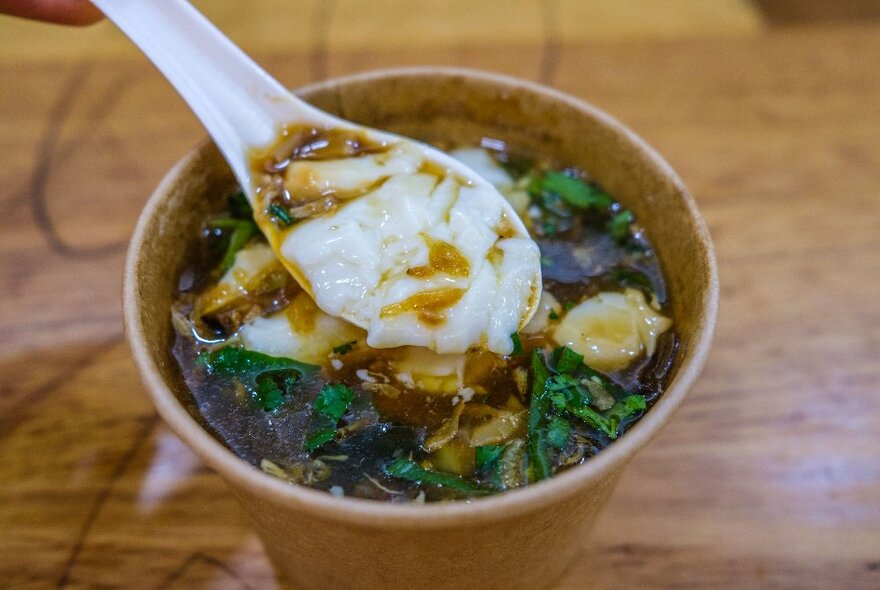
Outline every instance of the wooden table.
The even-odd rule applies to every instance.
[[[247,15],[234,0],[216,0],[201,6],[279,78],[293,87],[326,76],[390,65],[453,64],[493,70],[542,81],[592,102],[623,120],[663,153],[689,184],[707,220],[717,247],[722,283],[722,306],[714,349],[700,382],[673,421],[634,462],[562,588],[880,588],[880,63],[880,23],[876,3],[770,2],[683,0],[676,2],[462,1],[298,1],[296,15],[277,11],[283,0],[252,1]],[[140,207],[164,173],[204,132],[171,89],[107,24],[75,31],[3,19],[0,25],[0,348],[0,587],[272,588],[275,582],[262,548],[224,486],[159,421],[141,389],[122,336],[119,291],[124,249]]]

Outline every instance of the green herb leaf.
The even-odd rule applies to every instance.
[[[528,455],[534,482],[550,477],[551,473],[544,428],[551,405],[551,401],[547,388],[547,382],[550,375],[544,357],[543,351],[537,348],[532,351],[531,363],[532,375],[531,398],[530,402],[528,432]]]
[[[607,228],[610,235],[619,242],[623,241],[630,234],[630,225],[635,221],[635,217],[631,211],[625,209],[612,216],[608,223]]]
[[[492,491],[470,483],[458,476],[448,473],[425,469],[415,462],[404,458],[397,458],[385,467],[385,473],[389,476],[398,478],[420,484],[425,484],[444,487],[458,491],[473,494],[483,494]]]
[[[207,222],[208,227],[212,229],[225,230],[231,231],[243,226],[245,224],[249,223],[248,220],[244,220],[230,217],[220,217],[218,218],[213,218]]]
[[[351,351],[353,347],[357,342],[357,340],[354,340],[332,348],[332,352],[337,355],[344,355]]]
[[[273,203],[268,208],[270,213],[281,226],[289,226],[294,222],[288,210],[279,204]]]
[[[548,315],[549,319],[552,320],[557,320],[559,319],[559,315],[557,314],[555,310],[551,309]]]
[[[590,425],[606,434],[610,439],[616,439],[619,434],[619,424],[626,418],[637,412],[646,409],[645,397],[638,395],[632,395],[617,403],[603,415],[586,406],[569,406],[568,411],[580,418]]]
[[[477,472],[484,473],[490,470],[496,466],[505,449],[505,445],[488,445],[475,448],[475,460]]]
[[[262,408],[270,411],[280,407],[284,400],[284,391],[277,381],[273,379],[271,373],[264,373],[256,377],[257,393],[257,400]]]
[[[336,439],[336,429],[335,424],[323,419],[319,419],[320,424],[313,423],[312,428],[305,438],[303,449],[311,453],[325,444]]]
[[[555,407],[560,410],[564,410],[571,406],[585,406],[590,404],[592,400],[589,390],[581,384],[580,378],[570,375],[554,375],[548,380],[546,385],[550,399]]]
[[[343,384],[325,384],[313,403],[313,414],[310,429],[304,443],[304,450],[311,452],[329,442],[335,438],[337,424],[347,411],[355,398],[354,390]]]
[[[547,427],[546,439],[549,444],[558,449],[563,449],[567,444],[571,431],[571,425],[569,421],[556,415],[551,421]]]
[[[646,408],[644,397],[639,395],[628,395],[624,389],[605,376],[583,363],[583,356],[564,346],[554,350],[551,358],[554,374],[547,377],[544,387],[552,405],[557,411],[570,413],[613,439],[618,436],[620,424],[628,417]],[[606,412],[600,412],[589,406],[594,404],[608,408]],[[621,400],[613,403],[614,398]]]
[[[583,355],[578,354],[573,350],[565,346],[554,349],[553,355],[553,359],[555,370],[560,373],[572,373],[580,369],[583,364]]]
[[[586,378],[596,380],[616,399],[621,399],[628,394],[625,390],[606,376],[593,369],[582,362],[583,357],[564,346],[556,348],[553,352],[552,357],[556,371],[562,373],[576,373],[579,378]],[[559,366],[561,361],[562,367]]]
[[[287,396],[291,395],[295,386],[302,378],[311,377],[318,371],[319,367],[282,357],[273,357],[257,352],[241,348],[227,347],[198,356],[197,363],[201,366],[205,367],[210,374],[234,378],[251,391],[260,407],[268,411],[276,410]]]
[[[517,331],[510,335],[513,343],[513,349],[510,355],[519,355],[523,353],[523,348],[520,336]]]
[[[530,435],[540,429],[542,425],[550,406],[550,399],[547,392],[546,383],[550,375],[545,363],[543,351],[536,347],[532,352],[531,359],[531,369],[532,373],[531,388],[530,410],[529,415],[529,433]]]
[[[608,271],[607,277],[622,287],[627,288],[634,288],[642,291],[649,295],[655,293],[652,281],[646,274],[636,269],[624,266],[617,266]]]
[[[475,448],[476,473],[484,478],[484,485],[497,490],[503,490],[521,486],[527,480],[528,472],[524,459],[526,451],[526,442],[522,439],[517,438],[503,445],[491,445]]]
[[[647,405],[644,397],[637,394],[633,394],[614,404],[605,414],[612,422],[613,427],[616,433],[620,424],[626,419],[639,412],[646,411]]]
[[[531,196],[536,199],[540,197],[542,190],[543,176],[540,174],[533,174],[532,176],[531,174],[525,187],[526,192]]]
[[[567,301],[563,303],[563,308],[568,311],[572,309],[575,305],[575,303],[571,301]]]
[[[560,172],[548,171],[544,176],[540,186],[541,190],[559,195],[568,204],[579,209],[593,208],[598,209],[606,208],[613,204],[613,199],[596,187],[579,179],[568,176]]]
[[[249,242],[251,238],[259,233],[257,226],[252,220],[246,220],[230,218],[220,218],[208,221],[208,226],[213,229],[221,230],[228,235],[227,247],[221,260],[219,269],[221,274],[225,273],[234,263],[236,254]]]
[[[351,388],[343,384],[325,384],[313,403],[313,408],[314,412],[322,414],[334,420],[338,421],[345,413],[355,398],[355,393]]]
[[[239,190],[228,197],[228,209],[232,217],[239,219],[253,220],[253,211],[243,191]]]
[[[198,363],[207,368],[210,373],[240,378],[257,375],[269,371],[295,370],[305,377],[313,376],[321,367],[304,363],[284,357],[274,357],[242,348],[227,347],[199,356]]]
[[[612,439],[617,438],[617,432],[616,425],[609,419],[587,406],[577,406],[572,404],[567,407],[568,411],[582,420],[591,426],[602,432]]]

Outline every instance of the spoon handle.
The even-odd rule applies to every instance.
[[[268,145],[276,136],[282,123],[326,120],[327,115],[298,99],[260,67],[185,0],[90,0],[141,49],[184,99],[204,125],[244,188],[250,187],[250,174],[245,153],[248,147]]]

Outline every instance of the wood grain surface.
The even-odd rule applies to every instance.
[[[267,0],[248,3],[219,0],[199,5],[284,83],[295,86],[324,77],[384,66],[427,64],[460,65],[498,71],[546,83],[592,102],[626,122],[666,156],[690,186],[715,238],[722,282],[722,305],[715,345],[703,377],[676,418],[633,463],[562,588],[880,588],[880,131],[880,22],[876,8],[863,1],[841,16],[822,3],[719,1],[643,2],[540,2],[304,1],[295,3]],[[120,283],[125,245],[141,206],[165,171],[204,133],[168,84],[106,24],[78,31],[0,18],[0,379],[0,588],[272,588],[276,584],[263,549],[223,483],[162,426],[141,390],[121,334]]]

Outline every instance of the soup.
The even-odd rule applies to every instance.
[[[665,283],[657,259],[635,216],[581,171],[539,156],[510,153],[500,141],[485,139],[482,147],[455,148],[450,152],[494,184],[508,200],[539,247],[544,286],[535,314],[525,326],[510,335],[509,355],[477,349],[445,355],[417,346],[382,348],[367,346],[365,330],[323,312],[283,267],[253,221],[249,203],[231,186],[226,208],[205,221],[199,246],[182,271],[172,319],[177,333],[173,351],[205,425],[237,455],[282,480],[335,494],[393,502],[464,500],[529,485],[589,460],[628,430],[661,395],[676,356],[678,341],[668,317]],[[427,258],[406,267],[406,274],[455,278],[470,262],[442,240],[426,240]],[[452,289],[435,291],[430,299],[410,301],[387,312],[410,315],[427,324],[444,321],[443,311],[460,295]],[[292,209],[275,195],[267,199],[265,211],[284,218]],[[269,161],[254,159],[264,169],[297,159],[296,146]],[[323,198],[328,207],[305,211],[309,217],[340,206],[340,201]],[[358,154],[373,152],[369,146],[357,146]]]

